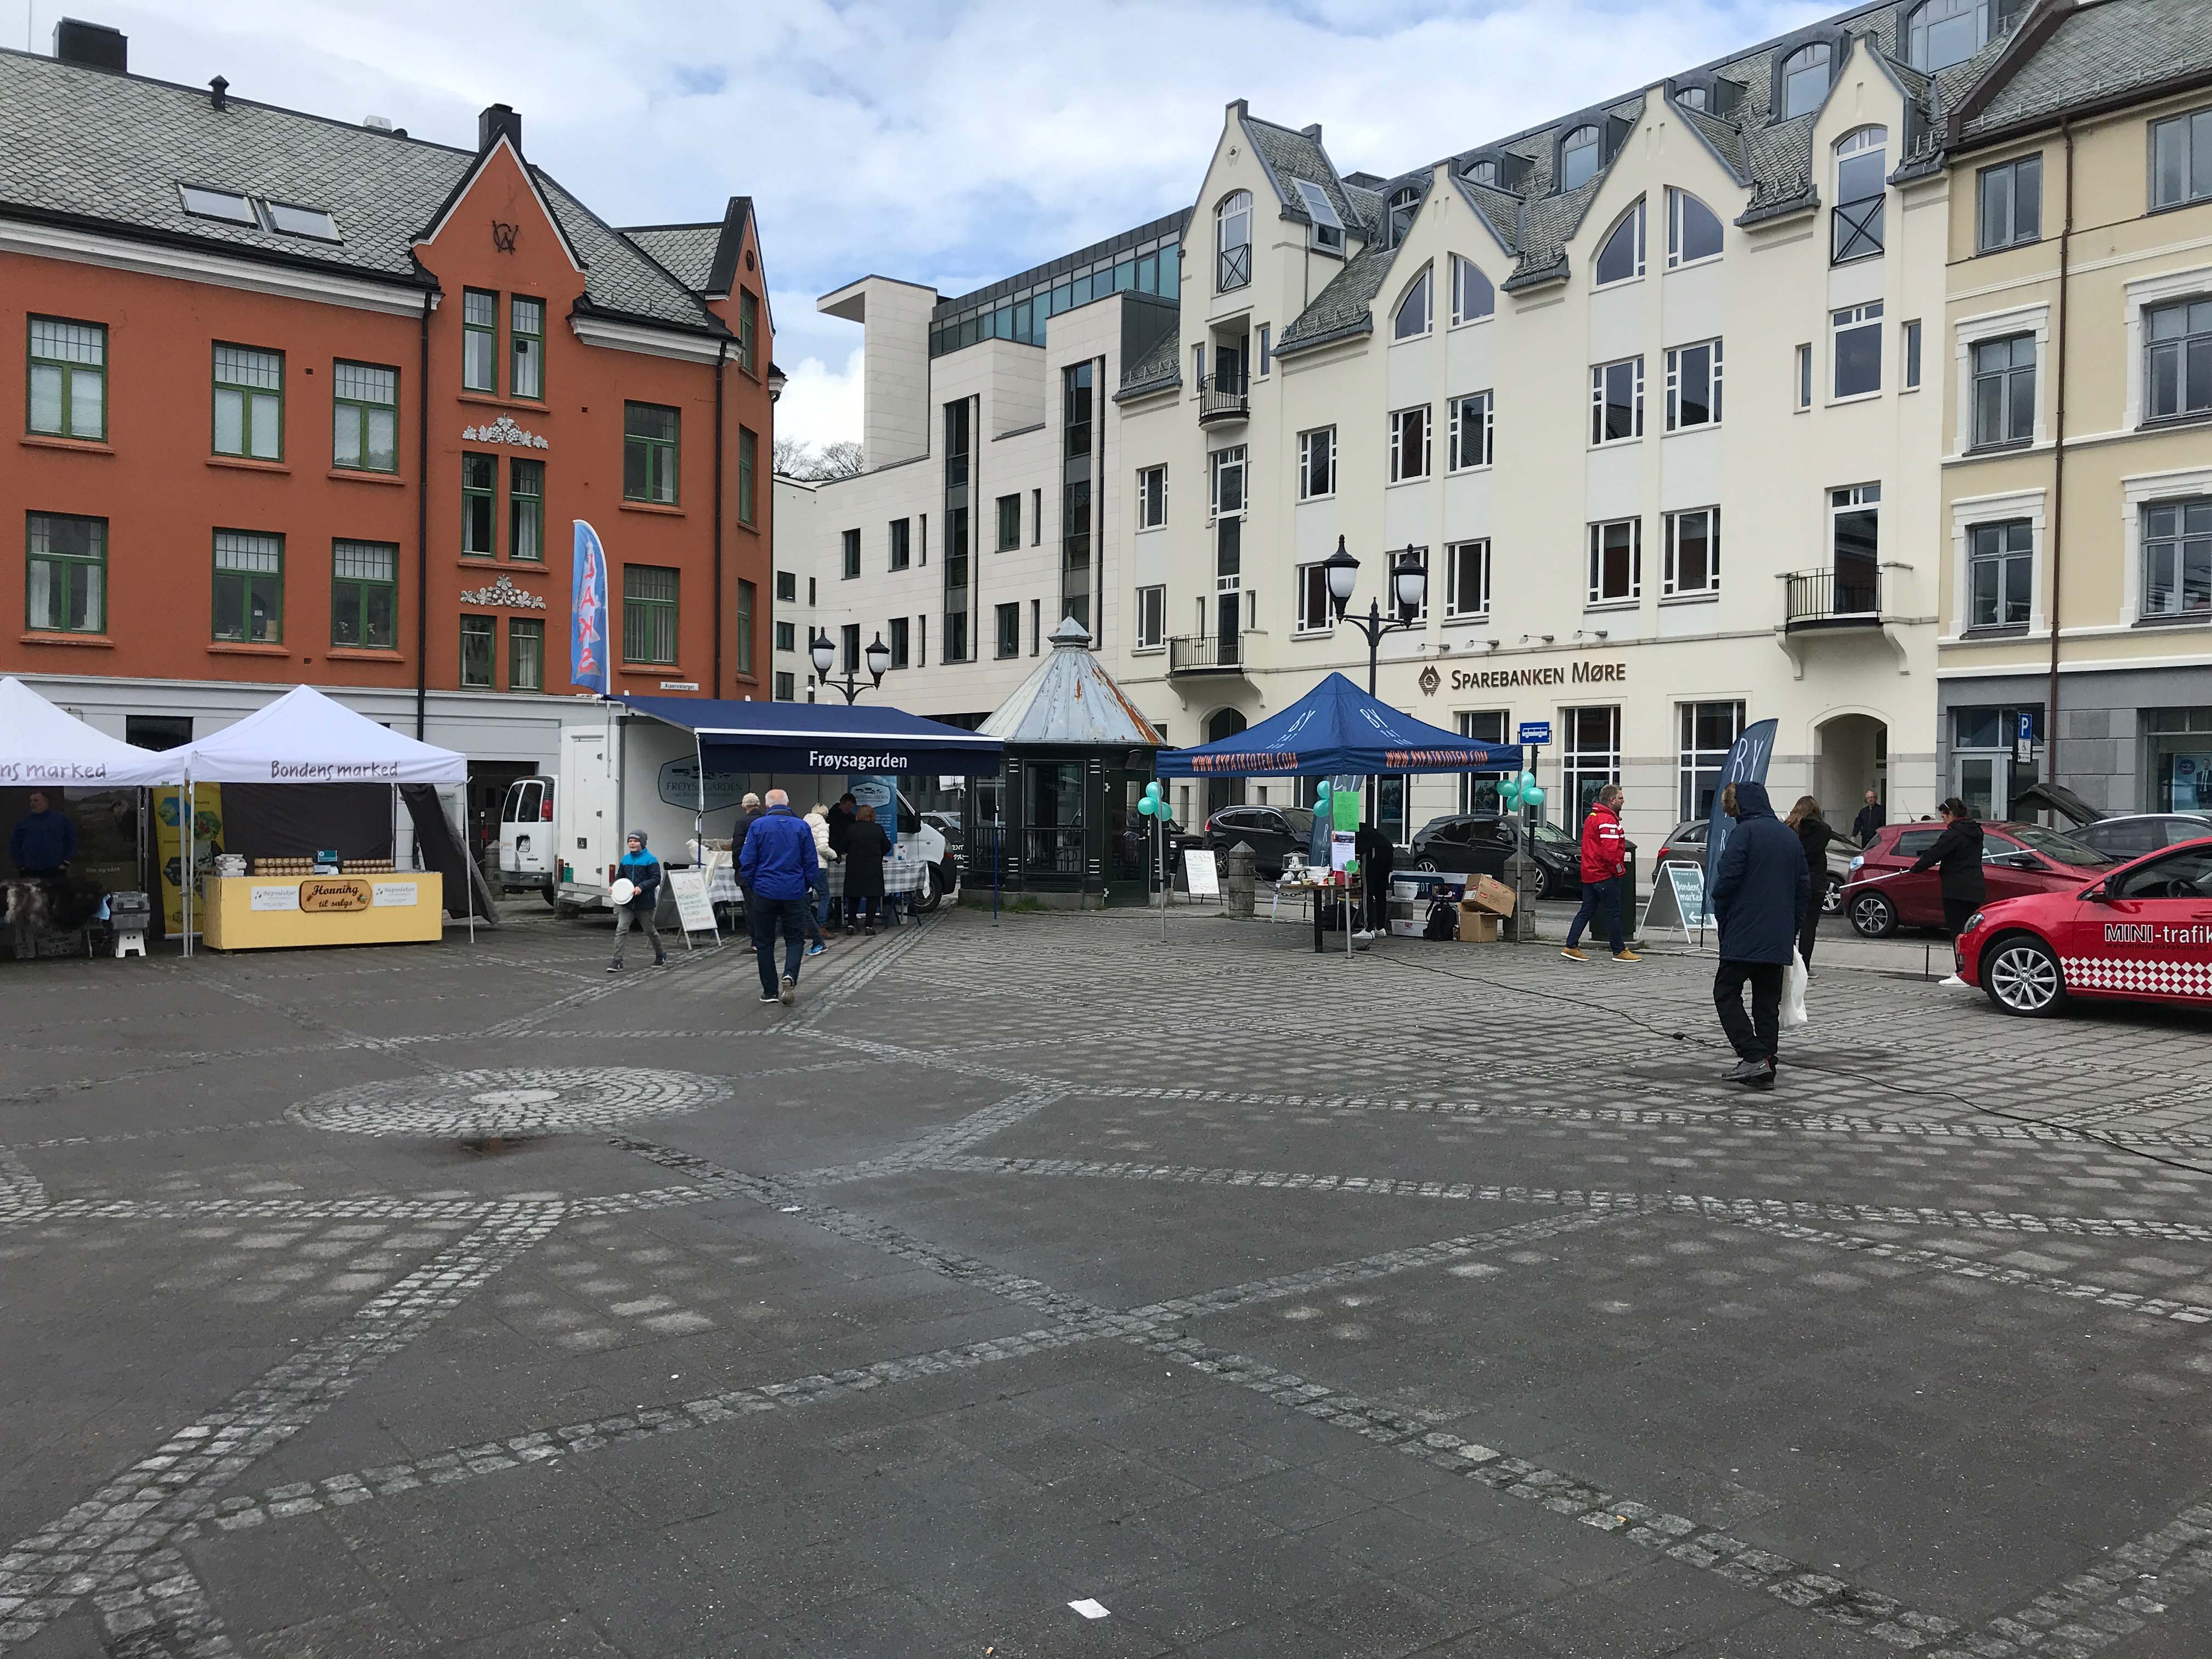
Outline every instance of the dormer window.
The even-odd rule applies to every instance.
[[[1225,292],[1247,285],[1251,278],[1251,247],[1252,198],[1248,191],[1238,191],[1223,200],[1217,208],[1217,292]]]
[[[194,216],[214,219],[258,228],[259,219],[250,198],[242,194],[179,184],[179,190],[184,211]]]
[[[1571,131],[1560,143],[1559,189],[1563,192],[1577,189],[1596,174],[1601,156],[1601,139],[1598,127],[1588,124]]]
[[[1645,274],[1645,205],[1640,199],[1619,222],[1601,246],[1595,262],[1595,282],[1600,286],[1626,281]]]
[[[1684,108],[1704,111],[1709,108],[1707,88],[1700,87],[1690,87],[1679,89],[1675,98],[1678,104]]]
[[[1405,186],[1391,194],[1387,204],[1388,231],[1388,246],[1395,247],[1401,243],[1419,210],[1421,192],[1414,186]]]
[[[1468,169],[1467,176],[1471,182],[1494,187],[1498,185],[1498,169],[1496,161],[1486,160],[1474,162]]]
[[[1973,56],[1990,40],[1993,9],[1992,0],[1926,0],[1911,12],[1908,27],[1909,58],[1914,67],[1930,73],[1962,63]]]
[[[1825,99],[1830,84],[1831,49],[1826,43],[1815,42],[1800,48],[1786,59],[1782,69],[1782,118],[1790,118],[1814,112]]]
[[[1340,254],[1346,248],[1345,228],[1341,219],[1323,190],[1313,182],[1301,179],[1295,181],[1297,190],[1311,223],[1312,244],[1316,249]]]

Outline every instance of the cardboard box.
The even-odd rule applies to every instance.
[[[1462,901],[1459,913],[1458,940],[1464,943],[1496,943],[1499,936],[1499,916],[1480,907],[1473,897]]]
[[[1486,875],[1474,877],[1468,887],[1462,902],[1463,906],[1473,906],[1497,916],[1510,916],[1516,908],[1516,896],[1513,889],[1494,878]]]

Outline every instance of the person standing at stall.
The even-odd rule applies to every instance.
[[[877,915],[885,892],[884,862],[892,852],[889,837],[876,819],[873,805],[861,805],[845,837],[845,893],[847,930],[849,933],[865,903],[865,934],[875,935]]]
[[[1955,938],[1963,930],[1966,921],[1986,900],[1986,883],[1984,867],[1984,830],[1966,803],[1956,796],[1944,800],[1940,810],[1946,827],[1933,845],[1911,867],[1915,873],[1939,866],[1945,929]]]
[[[67,817],[52,808],[51,798],[44,790],[33,790],[28,796],[29,811],[12,829],[9,842],[10,858],[19,875],[51,883],[61,881],[76,854],[77,841],[75,825]]]
[[[825,813],[829,846],[833,858],[841,860],[846,856],[848,836],[856,817],[856,797],[848,790]],[[848,894],[845,901],[833,902],[832,917],[829,926],[834,927],[841,924],[850,933],[853,915]]]
[[[647,848],[647,834],[634,830],[627,836],[625,853],[617,869],[617,879],[630,881],[634,890],[629,902],[616,906],[616,945],[609,973],[621,973],[625,940],[633,925],[641,927],[653,950],[653,966],[665,968],[667,960],[653,920],[663,873],[658,860]]]
[[[744,844],[742,874],[753,897],[748,915],[763,992],[761,1002],[793,1005],[805,942],[805,910],[818,865],[813,834],[804,822],[791,812],[786,791],[771,789],[766,809],[752,825]],[[779,927],[785,937],[785,957],[780,981],[775,968],[775,945]]]
[[[828,866],[832,855],[829,837],[827,809],[818,801],[804,817],[815,842],[818,869],[810,886],[809,956],[818,955],[827,949],[826,928],[831,924],[832,910]]]
[[[1780,1001],[1784,979],[1807,908],[1813,903],[1803,846],[1773,813],[1764,784],[1747,780],[1726,786],[1722,809],[1737,821],[1719,858],[1709,902],[1720,933],[1714,996],[1720,1023],[1740,1060],[1722,1079],[1761,1091],[1773,1087],[1778,1058]],[[1752,1012],[1747,1018],[1742,1002],[1745,985],[1751,987]]]

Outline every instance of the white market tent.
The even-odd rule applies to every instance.
[[[465,783],[468,774],[467,756],[403,736],[303,684],[228,726],[161,757],[179,763],[189,784],[367,783],[389,785]],[[187,874],[185,951],[191,954],[190,878]],[[470,938],[474,939],[476,907],[472,901],[468,909]]]
[[[403,736],[302,684],[252,714],[162,758],[179,758],[192,783],[368,782],[394,785],[466,782],[467,756]]]
[[[180,750],[153,751],[113,738],[61,709],[13,677],[0,678],[0,781],[16,786],[88,788],[130,788],[182,781],[185,773]]]

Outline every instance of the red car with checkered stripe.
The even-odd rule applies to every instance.
[[[1991,902],[1969,919],[1956,943],[1959,974],[1967,983],[1982,988],[2001,1011],[2029,1018],[2055,1014],[2072,998],[2150,1001],[2212,1011],[2212,837],[2188,842],[2133,860],[2077,887]]]

